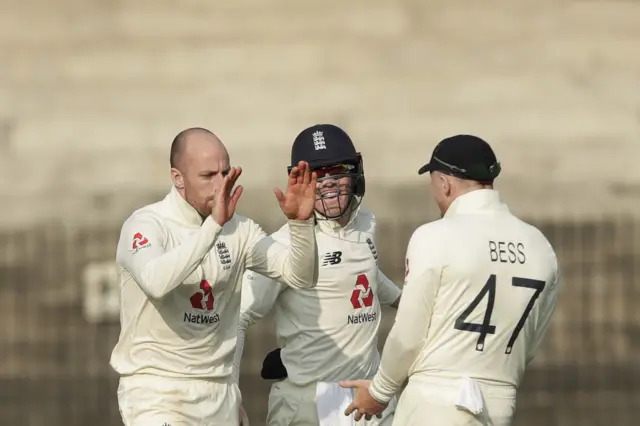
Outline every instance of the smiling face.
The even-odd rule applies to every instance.
[[[317,196],[315,206],[317,212],[329,219],[342,217],[347,210],[354,194],[353,189],[353,179],[350,173],[354,167],[350,165],[333,165],[314,169],[318,176]]]

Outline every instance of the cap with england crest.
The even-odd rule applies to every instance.
[[[308,163],[312,169],[332,164],[342,164],[344,163],[356,165],[361,161],[361,155],[357,152],[351,139],[347,133],[339,127],[331,124],[318,124],[305,129],[295,138],[291,152],[291,166],[289,166],[289,170],[298,164],[299,161],[304,161]]]

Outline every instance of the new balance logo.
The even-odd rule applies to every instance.
[[[322,266],[333,265],[335,265],[341,263],[341,259],[342,253],[341,251],[338,251],[334,252],[330,252],[325,254]]]
[[[322,150],[326,149],[325,138],[324,140],[323,132],[321,131],[317,131],[312,134],[313,138],[313,141],[315,150]]]

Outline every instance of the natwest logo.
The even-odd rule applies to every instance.
[[[214,307],[214,300],[215,300],[211,285],[209,284],[207,280],[202,280],[200,284],[200,291],[196,292],[190,297],[190,301],[192,308],[202,311],[203,312],[195,314],[186,312],[183,321],[195,324],[216,324],[220,322],[220,317],[218,313],[211,312]]]
[[[202,280],[200,284],[200,290],[202,291],[197,292],[190,297],[190,301],[193,308],[196,309],[209,311],[213,310],[214,304],[214,295],[211,286],[207,280]]]
[[[360,324],[365,323],[372,322],[376,321],[377,316],[377,312],[372,312],[374,313],[367,313],[353,314],[348,317],[347,322],[349,324]]]
[[[368,279],[365,274],[361,274],[357,276],[355,288],[352,293],[350,300],[355,310],[364,307],[371,307],[373,303],[374,294],[372,289],[370,287]]]
[[[151,246],[151,245],[148,239],[142,234],[138,232],[139,233],[135,233],[133,237],[132,248],[134,250],[134,254],[138,252],[140,250],[147,247]]]

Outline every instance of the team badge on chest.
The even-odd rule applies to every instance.
[[[367,238],[366,241],[368,245],[370,250],[373,257],[376,262],[378,261],[378,253],[376,248],[371,238]]]
[[[225,243],[221,241],[216,243],[216,249],[219,261],[222,266],[224,270],[230,270],[232,262],[231,254]]]

